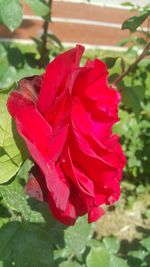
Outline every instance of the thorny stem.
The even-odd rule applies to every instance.
[[[41,38],[42,40],[41,55],[39,62],[39,68],[45,67],[48,55],[48,50],[46,46],[47,42],[47,35],[48,31],[49,21],[51,21],[51,14],[52,0],[48,0],[48,5],[50,9],[49,20],[44,20],[43,27],[43,33]]]
[[[129,73],[133,71],[134,71],[134,70],[139,62],[147,56],[150,49],[150,41],[146,46],[143,51],[139,56],[126,70],[119,76],[118,76],[112,84],[114,86],[115,86]]]

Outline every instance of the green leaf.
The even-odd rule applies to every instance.
[[[0,104],[1,102],[0,109],[0,159],[0,183],[4,183],[14,176],[19,169],[23,161],[23,158],[20,150],[21,147],[25,153],[24,148],[21,140],[14,128],[12,122],[12,120],[7,110],[6,106],[8,95],[3,93],[0,93]]]
[[[81,265],[76,262],[70,261],[64,261],[66,262],[62,262],[59,266],[60,267],[80,267]]]
[[[59,46],[57,47],[60,47],[62,49],[63,48],[62,44],[60,40],[56,35],[52,34],[47,34],[48,38],[48,40],[49,40],[55,44]]]
[[[26,160],[24,164],[22,166],[14,180],[9,184],[0,186],[0,193],[3,199],[3,204],[10,210],[14,213],[15,212],[20,217],[27,221],[37,223],[44,223],[46,219],[50,220],[51,219],[51,215],[49,210],[46,204],[35,199],[29,198],[27,194],[25,194],[24,189],[24,187],[29,176],[29,172],[31,168],[32,164],[32,162],[28,160]]]
[[[126,261],[126,260],[123,259],[119,257],[113,256],[111,256],[110,267],[129,267],[129,266]]]
[[[127,107],[132,109],[136,116],[138,116],[141,110],[141,102],[143,99],[145,94],[145,90],[143,86],[135,86],[133,87],[125,87],[122,91],[122,99],[124,103]]]
[[[12,66],[1,65],[0,68],[0,89],[4,89],[9,87],[12,86],[16,78],[16,73],[17,73],[15,68]]]
[[[9,185],[2,186],[1,184],[0,188],[1,192],[1,196],[3,197],[3,203],[10,209],[20,214],[24,219],[29,220],[30,220],[31,212],[29,206],[28,206],[25,194],[22,192],[22,188],[16,183],[14,182]]]
[[[130,2],[124,2],[120,4],[123,6],[134,7],[136,6],[132,3]]]
[[[10,31],[14,31],[15,29],[19,27],[22,21],[23,11],[22,6],[19,2],[18,0],[2,0],[0,8],[1,18],[3,22],[8,28]]]
[[[129,29],[129,30],[134,32],[148,17],[150,15],[150,11],[145,11],[147,12],[142,12],[140,15],[131,17],[125,21],[123,22],[122,27],[123,31],[125,29]]]
[[[74,253],[78,255],[82,254],[84,251],[86,247],[86,245],[88,241],[91,237],[93,234],[93,230],[91,226],[87,223],[87,219],[86,217],[82,217],[78,219],[75,225],[70,227],[66,229],[64,235],[65,241],[67,245],[72,251]]]
[[[7,55],[7,53],[3,45],[1,43],[0,45],[0,63]]]
[[[52,253],[51,240],[50,236],[41,224],[32,224],[16,222],[11,222],[3,226],[0,230],[0,261],[3,261],[4,266],[10,266],[6,263],[12,264],[17,267],[39,267],[39,266],[43,267],[47,267],[52,266],[53,260]]]
[[[150,59],[148,58],[144,58],[143,60],[138,63],[138,66],[142,68],[148,68],[146,67],[150,66]]]
[[[103,244],[101,241],[100,241],[96,239],[93,238],[91,239],[87,242],[87,246],[92,247],[90,248],[95,247],[100,247],[105,248],[104,242]]]
[[[109,252],[105,249],[101,248],[93,248],[88,255],[86,261],[87,267],[111,267],[110,262],[110,256]]]
[[[121,46],[125,46],[127,43],[128,45],[129,39],[130,38],[125,38],[119,42],[118,45]]]
[[[139,249],[141,250],[137,251],[129,251],[128,255],[134,257],[132,258],[136,258],[139,259],[143,261],[144,259],[148,254],[148,252],[144,250]]]
[[[139,242],[143,245],[141,246],[144,246],[149,252],[150,250],[150,237],[149,237],[147,238],[146,238]]]
[[[107,58],[103,58],[103,60],[106,64],[108,68],[112,68],[115,64],[118,58],[119,57],[105,57]]]
[[[50,10],[48,6],[44,1],[40,0],[25,0],[25,1],[31,8],[35,13],[35,14],[39,16],[44,17],[49,15]]]
[[[117,253],[118,252],[120,247],[120,243],[119,240],[114,237],[105,237],[104,239],[103,237],[103,242],[105,245],[105,246],[108,250],[109,251],[112,253]]]

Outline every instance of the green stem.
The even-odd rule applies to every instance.
[[[119,76],[118,76],[112,84],[114,86],[115,86],[129,73],[134,71],[139,62],[145,58],[145,56],[147,56],[150,49],[150,41],[146,46],[143,51],[133,63]]]
[[[48,50],[46,44],[47,46],[47,37],[48,31],[49,21],[51,21],[51,14],[52,0],[48,0],[48,3],[47,3],[50,9],[49,17],[48,20],[44,20],[43,27],[43,33],[41,38],[42,40],[42,44],[39,63],[39,68],[41,68],[45,67],[46,63],[47,65],[48,54]]]

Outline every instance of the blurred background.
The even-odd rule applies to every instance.
[[[129,37],[129,31],[120,31],[122,22],[131,16],[130,7],[131,6],[121,5],[124,1],[115,0],[113,1],[105,0],[99,1],[101,0],[80,1],[76,0],[74,1],[70,0],[66,1],[59,1],[55,0],[57,1],[53,1],[52,8],[52,23],[49,24],[49,28],[48,32],[57,36],[65,46],[69,46],[78,43],[86,44],[89,47],[95,47],[103,49],[109,49],[114,50],[118,43],[124,38]],[[41,17],[37,16],[32,8],[28,5],[28,1],[21,1],[23,6],[23,20],[20,26],[16,31],[12,33],[3,26],[0,27],[0,36],[1,40],[5,41],[6,40],[10,41],[10,37],[21,42],[31,43],[31,38],[35,37],[40,35],[42,31],[42,22]],[[142,6],[146,5],[150,1],[144,0],[140,0],[138,1],[131,1],[133,4]],[[125,50],[117,47],[117,51],[120,50],[124,51]],[[147,26],[146,21],[143,25],[143,28]],[[132,11],[132,15],[136,14],[136,11]]]

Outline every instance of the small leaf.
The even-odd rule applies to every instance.
[[[62,262],[59,266],[60,267],[80,267],[81,265],[76,262],[70,261],[64,261],[66,262]]]
[[[126,261],[126,260],[123,259],[119,257],[113,256],[111,256],[111,260],[110,263],[111,261],[110,267],[129,267],[129,266]]]
[[[60,40],[56,35],[52,34],[47,34],[48,38],[48,40],[49,40],[55,44],[59,46],[57,47],[60,47],[62,49],[63,48],[62,44]]]
[[[87,246],[92,247],[90,248],[95,247],[100,247],[105,248],[105,246],[102,242],[98,240],[93,238],[94,239],[90,239],[87,243]]]
[[[130,251],[128,254],[128,255],[133,257],[134,258],[141,259],[139,260],[144,260],[144,259],[148,254],[149,253],[144,250],[140,249],[139,251]]]
[[[13,66],[9,66],[4,65],[0,66],[0,89],[4,89],[9,87],[12,86],[16,78],[16,73],[17,73],[15,68]]]
[[[83,217],[78,219],[75,225],[70,227],[65,230],[65,237],[64,235],[65,241],[68,247],[72,249],[72,252],[78,255],[82,254],[84,251],[86,247],[87,241],[89,240],[93,233],[93,229],[91,227],[87,222],[87,218],[85,217]]]
[[[7,55],[7,53],[3,45],[1,43],[0,45],[0,63]]]
[[[138,63],[138,66],[144,68],[148,68],[146,67],[150,66],[150,59],[148,58],[144,58],[143,60]]]
[[[44,17],[49,15],[50,10],[48,6],[44,1],[40,0],[25,0],[25,1],[31,8],[35,13],[35,14],[39,16]]]
[[[87,266],[88,267],[111,267],[110,262],[110,255],[108,251],[108,250],[101,248],[93,248],[88,255],[86,260]]]
[[[8,28],[10,31],[14,31],[15,29],[19,27],[22,21],[23,11],[22,6],[19,2],[18,0],[2,0],[0,8],[1,18],[3,22]]]
[[[129,39],[130,38],[125,38],[119,42],[118,45],[121,46],[125,46],[127,43],[128,45]]]
[[[145,94],[145,90],[143,86],[135,86],[133,87],[127,87],[122,90],[122,99],[124,103],[127,107],[132,109],[136,116],[138,116],[141,110],[141,102],[143,99]]]
[[[150,14],[150,11],[145,11],[147,12],[142,12],[139,16],[135,16],[131,17],[125,21],[123,22],[122,27],[123,31],[124,29],[128,29],[134,32],[147,18]]]
[[[117,253],[120,247],[120,243],[119,240],[114,237],[105,237],[103,240],[103,242],[108,250],[109,251],[112,253]]]
[[[124,2],[120,4],[123,6],[134,7],[135,5],[130,2]]]
[[[30,209],[27,203],[25,193],[24,195],[22,191],[20,188],[19,184],[18,184],[14,182],[8,185],[2,186],[1,184],[0,188],[1,192],[1,196],[3,197],[3,203],[10,209],[20,214],[21,214],[24,219],[29,220],[30,218]]]
[[[115,64],[118,58],[119,57],[107,57],[102,60],[106,63],[106,64],[108,68],[112,68]]]

